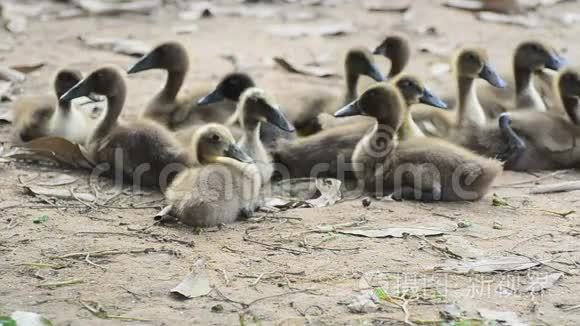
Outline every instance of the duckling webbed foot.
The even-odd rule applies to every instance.
[[[392,199],[396,201],[409,200],[427,202],[433,202],[441,200],[441,191],[438,189],[422,189],[418,190],[412,187],[402,187],[394,192],[392,195]]]
[[[250,209],[252,208],[244,207],[246,208],[242,208],[239,213],[239,219],[241,219],[245,220],[253,217],[254,215],[254,210]]]
[[[511,115],[508,113],[502,113],[499,118],[499,127],[502,133],[507,139],[507,149],[497,155],[497,159],[503,162],[513,162],[517,161],[520,156],[524,153],[527,147],[524,141],[511,127]]]

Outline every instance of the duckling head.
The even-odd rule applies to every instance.
[[[414,104],[421,103],[435,107],[444,109],[448,109],[447,104],[434,94],[417,78],[413,76],[409,75],[401,75],[393,81],[394,85],[398,88],[406,102],[407,106]]]
[[[22,100],[15,108],[14,119],[13,123],[14,129],[18,131],[15,136],[20,141],[27,142],[37,138],[47,136],[49,132],[50,121],[55,111],[54,106],[47,103],[43,105],[37,105],[37,103]]]
[[[256,86],[254,82],[248,74],[239,72],[231,73],[225,76],[211,93],[198,100],[197,105],[206,105],[222,101],[222,100],[226,99],[237,102],[246,89]]]
[[[189,61],[187,51],[184,46],[177,42],[167,42],[159,45],[150,52],[142,57],[128,69],[128,74],[131,74],[152,69],[164,69],[168,71],[184,71],[188,69]]]
[[[209,164],[219,162],[224,158],[229,158],[240,162],[247,163],[253,162],[252,158],[243,151],[236,144],[236,142],[230,131],[224,126],[219,124],[211,123],[203,126],[195,133],[192,140],[192,144],[194,153],[194,159],[197,163],[204,164]]]
[[[356,100],[337,111],[334,115],[336,117],[342,117],[358,115],[364,115],[374,117],[382,124],[391,127],[393,131],[399,128],[402,122],[402,118],[406,108],[403,97],[398,89],[391,84],[377,83],[369,88]]]
[[[345,62],[345,69],[347,74],[347,78],[352,78],[357,77],[361,75],[365,75],[377,81],[381,81],[385,80],[385,78],[375,63],[371,53],[367,48],[358,47],[350,50],[347,54]]]
[[[524,69],[531,71],[534,71],[545,68],[556,71],[561,69],[567,64],[566,59],[558,54],[554,49],[543,43],[538,41],[527,41],[520,44],[515,51],[514,60],[514,64],[517,68]]]
[[[578,70],[579,69],[569,68],[564,69],[557,75],[556,80],[557,89],[563,102],[563,103],[568,115],[574,124],[580,124],[580,111],[578,105],[580,101],[580,74]]]
[[[86,96],[96,101],[101,100],[94,95],[96,94],[108,97],[124,96],[126,89],[125,83],[122,74],[118,68],[111,66],[105,66],[94,71],[85,78],[70,89],[60,97],[61,104],[64,101],[69,101],[77,97]]]
[[[411,53],[409,42],[404,38],[400,36],[388,36],[373,52],[373,54],[378,55],[383,55],[391,61],[391,70],[388,75],[392,77],[399,74],[404,68],[407,64],[409,60]]]
[[[61,69],[57,71],[57,72],[54,78],[54,89],[57,96],[59,98],[66,92],[82,80],[82,75],[80,71],[73,69]]]
[[[250,129],[255,128],[259,122],[267,122],[274,125],[283,130],[289,132],[294,132],[295,128],[282,113],[277,104],[260,88],[253,87],[246,90],[242,95],[239,102],[239,109],[241,117],[241,123],[243,128]]]
[[[455,64],[456,74],[460,77],[475,79],[480,78],[485,80],[493,86],[499,88],[505,88],[507,84],[489,63],[487,54],[484,49],[472,48],[462,48],[455,57]]]

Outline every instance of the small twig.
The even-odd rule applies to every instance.
[[[38,287],[54,288],[62,286],[78,284],[83,283],[85,282],[81,279],[72,279],[74,280],[62,281],[63,282],[46,283],[38,285]]]
[[[511,251],[512,251],[517,247],[522,244],[528,241],[533,240],[544,237],[545,236],[549,236],[553,237],[553,234],[551,233],[544,233],[546,234],[542,234],[526,239],[521,241],[515,244],[510,250]]]
[[[534,179],[506,184],[504,184],[498,185],[493,187],[496,188],[503,188],[510,187],[519,186],[531,183],[535,183],[536,182],[554,177],[558,175],[559,174],[565,173],[568,171],[566,170],[559,170],[561,171],[556,171],[554,172],[541,177],[535,177]]]
[[[67,267],[63,265],[52,264],[44,263],[23,263],[18,265],[34,267],[39,268],[44,268],[61,269]]]
[[[544,261],[539,260],[533,257],[523,254],[513,251],[509,251],[509,253],[511,253],[515,255],[525,257],[535,262],[550,268],[556,271],[563,273],[568,276],[571,276],[575,274],[573,274],[569,272],[558,268],[551,265]]]
[[[566,182],[560,183],[541,186],[535,188],[530,190],[530,194],[543,194],[561,192],[567,192],[580,190],[580,181],[574,181],[570,182]]]
[[[308,253],[308,251],[303,251],[285,247],[278,245],[266,243],[251,239],[249,236],[244,236],[242,240],[246,241],[261,245],[273,250],[283,250],[291,253],[297,255]]]
[[[263,272],[265,273],[261,273],[257,278],[250,286],[250,287],[254,287],[255,288],[258,284],[264,275],[266,274],[273,273],[271,272]]]
[[[94,251],[90,252],[83,252],[71,253],[59,256],[51,257],[57,259],[76,258],[85,257],[88,253],[93,257],[102,257],[112,255],[125,254],[142,253],[157,252],[157,250],[153,248],[146,248],[144,249],[139,249],[121,250],[117,249],[107,250]]]
[[[436,245],[431,242],[424,237],[421,237],[416,235],[412,235],[412,237],[414,237],[423,241],[426,243],[435,250],[443,254],[452,258],[460,260],[464,257],[455,253],[449,249],[447,248],[443,248]]]
[[[227,286],[229,286],[230,281],[228,277],[227,273],[225,269],[217,269],[221,272],[225,282],[226,287]]]
[[[105,271],[107,270],[106,268],[97,264],[93,262],[89,259],[90,255],[90,253],[87,253],[86,258],[85,256],[85,261],[91,265],[95,266],[96,267],[100,268]]]
[[[141,301],[142,300],[138,294],[122,286],[119,286],[128,293],[132,295],[133,297],[139,301]]]
[[[98,208],[95,206],[91,204],[93,203],[88,203],[82,200],[78,197],[74,191],[75,190],[71,188],[69,191],[72,197],[79,202],[88,208],[92,210],[96,210]]]

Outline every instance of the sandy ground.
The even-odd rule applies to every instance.
[[[564,217],[556,214],[580,209],[578,193],[531,195],[529,189],[538,185],[577,179],[579,172],[524,174],[505,172],[492,191],[506,199],[510,206],[493,206],[492,194],[476,203],[429,204],[380,200],[363,209],[360,200],[342,202],[326,208],[296,209],[272,216],[265,216],[215,229],[197,230],[179,225],[153,225],[153,216],[162,205],[161,194],[126,191],[108,201],[108,207],[89,208],[75,201],[47,201],[27,195],[20,184],[40,185],[62,174],[76,176],[78,181],[58,188],[90,192],[86,174],[25,163],[2,163],[0,185],[0,315],[17,310],[39,312],[58,325],[132,324],[136,325],[231,324],[352,324],[403,325],[406,307],[409,322],[439,324],[443,303],[457,303],[469,318],[479,318],[479,308],[515,312],[523,322],[535,325],[580,325],[580,276],[580,225],[577,212]],[[186,87],[213,84],[233,67],[220,56],[234,53],[264,88],[280,95],[280,102],[291,101],[294,92],[316,86],[340,91],[343,82],[292,75],[265,63],[267,58],[277,55],[302,64],[330,54],[332,65],[340,73],[342,56],[351,45],[374,46],[393,31],[409,36],[415,45],[425,40],[451,47],[466,44],[483,45],[500,71],[509,71],[509,53],[519,40],[538,37],[565,51],[571,63],[578,60],[580,45],[577,41],[580,25],[565,28],[555,23],[536,29],[481,23],[470,14],[443,8],[438,1],[416,1],[411,23],[435,27],[440,36],[423,36],[400,29],[401,14],[367,12],[355,1],[332,8],[283,5],[283,12],[310,10],[322,15],[317,21],[352,22],[357,32],[339,37],[306,37],[292,40],[268,35],[267,26],[282,23],[281,18],[217,17],[195,22],[199,29],[191,34],[177,36],[172,29],[189,23],[176,20],[177,10],[172,6],[152,16],[131,15],[69,19],[61,21],[32,21],[25,33],[15,36],[15,50],[0,53],[0,62],[5,65],[47,63],[46,67],[29,75],[24,87],[25,94],[48,91],[48,79],[58,66],[74,66],[87,72],[107,62],[127,67],[135,58],[86,48],[76,37],[80,36],[133,37],[153,44],[170,39],[180,40],[189,48],[193,61]],[[525,255],[546,263],[530,270],[468,275],[437,273],[433,267],[454,261],[450,251],[468,261],[468,257]],[[346,222],[370,228],[417,225],[450,231],[444,235],[423,239],[414,237],[371,239],[330,232],[314,232],[321,225],[342,225]],[[206,262],[210,283],[218,290],[207,296],[182,301],[168,292],[181,281],[199,258]],[[135,114],[165,78],[160,72],[148,72],[129,78],[130,97],[125,115]],[[365,314],[352,314],[347,307],[353,298],[373,287],[382,287],[392,297],[407,291],[406,300],[382,301],[378,311]],[[426,67],[442,58],[418,52],[416,47],[410,70],[427,80],[432,89],[442,95],[454,92],[451,76],[433,78]],[[544,276],[556,273],[564,273],[554,286],[538,294],[522,291],[532,276]],[[541,11],[548,16],[580,11],[580,4],[570,3]],[[0,126],[0,140],[9,142],[11,127],[7,124]],[[83,308],[82,303],[98,305],[103,309],[100,317]],[[99,198],[108,199],[114,189],[104,181]],[[141,319],[135,320],[102,319],[106,315]],[[46,288],[46,283],[72,283]],[[46,222],[34,223],[33,219],[46,216]]]

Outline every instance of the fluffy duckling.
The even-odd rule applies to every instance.
[[[282,130],[290,133],[296,131],[292,125],[280,111],[274,101],[266,95],[264,91],[258,88],[253,87],[243,92],[235,115],[239,117],[239,122],[243,131],[243,134],[238,143],[241,149],[250,156],[259,168],[262,182],[264,184],[269,182],[272,176],[274,169],[272,162],[272,157],[262,142],[260,135],[260,130],[262,123],[266,122]]]
[[[477,200],[485,195],[496,177],[501,173],[502,165],[497,161],[480,157],[462,148],[438,139],[426,138],[415,138],[398,143],[396,133],[403,123],[406,109],[403,97],[393,85],[377,84],[364,92],[360,98],[335,113],[337,117],[365,114],[374,117],[376,121],[375,125],[359,142],[356,146],[352,159],[359,184],[368,192],[381,196],[392,193],[395,198],[429,201],[452,201]]]
[[[58,102],[58,98],[81,80],[82,78],[80,71],[71,69],[62,69],[56,72],[53,84],[57,98],[52,95],[29,97],[23,97],[16,102],[14,107],[15,117],[13,122],[15,135],[18,140],[26,142],[40,137],[49,136],[55,136],[64,138],[72,142],[82,144],[87,136],[93,128],[95,123],[88,115],[81,111],[79,107],[75,107],[70,101],[62,101]]]
[[[341,179],[353,178],[351,167],[351,158],[356,145],[365,134],[376,122],[370,119],[343,125],[339,123],[335,127],[326,129],[316,134],[293,141],[280,141],[273,153],[275,162],[279,165],[287,168],[289,177],[309,177],[313,176],[324,177],[335,177]],[[407,75],[400,75],[391,83],[400,89],[405,101],[409,105],[420,103],[440,108],[446,108],[445,103],[427,89],[418,78]],[[403,125],[398,131],[401,138],[405,139],[424,136],[416,126],[409,113],[405,112],[403,119]],[[348,120],[342,117],[333,119],[338,122],[342,119]]]
[[[239,217],[250,217],[258,205],[261,182],[260,174],[256,165],[252,163],[252,159],[235,144],[235,140],[227,128],[221,125],[211,123],[203,126],[197,130],[193,137],[191,144],[193,153],[194,167],[182,171],[166,191],[166,197],[171,205],[173,213],[185,224],[199,226],[213,226],[233,222]]]
[[[165,85],[153,98],[142,113],[142,117],[152,119],[173,130],[182,127],[205,122],[223,122],[235,111],[235,104],[228,102],[222,103],[218,106],[201,107],[196,104],[199,99],[208,92],[208,88],[201,88],[190,92],[178,98],[178,94],[182,86],[189,67],[189,57],[186,49],[178,42],[167,42],[159,45],[129,68],[128,75],[152,69],[162,69],[167,71],[167,77]]]
[[[514,52],[513,62],[514,84],[515,89],[511,89],[483,88],[480,92],[480,97],[485,106],[493,108],[493,103],[500,106],[499,110],[504,111],[522,110],[526,109],[543,112],[548,111],[548,107],[534,84],[534,76],[545,69],[557,71],[563,68],[566,64],[566,60],[561,56],[551,47],[543,42],[535,41],[526,41],[519,44]]]
[[[407,65],[410,59],[411,53],[409,42],[404,37],[394,35],[393,36],[389,36],[378,46],[377,46],[373,52],[374,55],[382,55],[389,59],[391,63],[389,74],[387,75],[387,79],[389,80],[401,74]]]
[[[93,94],[100,94],[107,98],[108,108],[85,143],[88,155],[95,163],[104,163],[103,167],[110,172],[114,172],[115,177],[123,176],[133,181],[134,185],[155,186],[164,189],[178,172],[190,165],[188,156],[171,133],[156,122],[145,120],[139,120],[128,123],[118,121],[126,99],[126,84],[121,73],[117,68],[108,66],[97,69],[63,95],[60,101],[67,101],[82,96],[87,96]]]
[[[564,69],[556,78],[556,84],[555,88],[560,96],[563,106],[568,114],[569,118],[551,112],[523,111],[504,113],[500,116],[498,123],[492,123],[482,128],[473,128],[465,130],[459,134],[458,143],[480,154],[491,157],[497,157],[505,162],[505,169],[520,171],[543,170],[574,168],[580,167],[580,147],[576,146],[580,141],[580,126],[576,125],[578,114],[578,98],[580,94],[580,76],[577,70],[571,69]]]
[[[457,81],[458,90],[456,108],[455,112],[417,112],[414,116],[418,125],[422,126],[421,130],[429,130],[425,125],[431,125],[438,126],[436,132],[429,134],[444,137],[452,135],[455,130],[460,130],[471,127],[485,125],[487,121],[487,116],[478,98],[477,94],[476,79],[483,79],[495,88],[503,88],[508,85],[499,75],[490,64],[486,53],[483,49],[473,48],[461,48],[453,59],[453,65]]]

